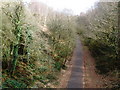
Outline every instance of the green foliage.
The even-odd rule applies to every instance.
[[[9,79],[4,82],[2,87],[5,88],[26,88],[27,87],[25,83],[22,83],[15,80]]]
[[[73,18],[66,15],[63,14],[65,13],[60,13],[56,14],[55,18],[49,19],[47,24],[50,31],[51,31],[51,35],[49,39],[50,45],[51,43],[54,50],[53,54],[55,54],[54,58],[56,62],[55,63],[55,68],[59,70],[61,69],[63,65],[65,65],[67,57],[70,55],[71,55],[71,53],[73,49],[74,45],[75,33],[74,28],[75,30],[75,24],[74,26],[75,22],[73,21],[74,22],[69,22],[73,20]]]
[[[60,71],[62,67],[62,64],[60,62],[56,62],[54,68],[55,68]]]
[[[38,79],[41,83],[46,84],[55,80],[56,80],[56,73],[60,72],[61,68],[66,64],[68,58],[71,54],[74,47],[75,31],[74,32],[75,27],[74,25],[75,23],[73,17],[69,15],[64,13],[60,13],[53,11],[48,7],[48,10],[50,10],[47,17],[46,12],[39,13],[39,11],[35,10],[33,2],[32,4],[26,4],[26,6],[23,2],[19,1],[16,1],[18,2],[3,2],[2,5],[2,26],[0,26],[0,28],[2,28],[1,34],[3,39],[2,40],[2,58],[3,68],[2,66],[3,71],[3,75],[9,76],[3,79],[7,80],[2,82],[6,84],[4,85],[11,88],[18,88],[24,86],[23,84],[19,83],[19,81],[24,83],[28,87],[34,83],[35,83]],[[42,5],[42,4],[39,5],[41,9]],[[15,83],[19,85],[18,86],[16,85],[15,87]],[[48,6],[43,5],[43,6],[47,7]]]
[[[57,76],[54,74],[48,74],[46,78],[50,80],[48,81],[52,81],[57,79]]]
[[[114,72],[114,70],[118,70],[116,71],[120,72],[120,67],[119,62],[120,64],[119,55],[119,38],[118,33],[119,35],[118,24],[118,3],[97,2],[94,9],[90,10],[85,14],[82,15],[78,17],[77,18],[76,22],[78,23],[78,27],[81,28],[76,31],[79,33],[83,32],[81,36],[85,45],[89,47],[89,48],[92,53],[92,54],[95,58],[96,65],[97,71],[98,73],[102,74],[106,74],[106,75],[110,73],[110,72]],[[119,81],[119,77],[117,75],[117,80]],[[114,81],[115,84],[116,81]],[[120,82],[118,82],[116,83],[120,83]],[[113,87],[115,86],[114,84]],[[117,74],[116,72],[115,74]]]
[[[13,38],[10,38],[10,39],[5,46],[7,46],[7,48],[4,48],[3,51],[4,52],[4,49],[10,48],[8,49],[10,49],[8,53],[10,54],[7,55],[8,57],[6,58],[12,59],[11,64],[11,73],[13,74],[15,70],[17,63],[19,54],[23,54],[23,51],[25,50],[23,50],[25,46],[21,44],[26,42],[24,42],[25,40],[23,33],[23,28],[24,30],[23,26],[23,24],[24,26],[23,21],[24,23],[23,18],[25,18],[24,13],[24,7],[22,3],[23,2],[18,2],[16,3],[8,3],[6,4],[5,2],[5,5],[7,5],[2,7],[3,13],[2,15],[6,17],[9,21],[7,22],[3,22],[3,27],[2,25],[3,29],[3,38],[7,37],[8,33],[4,32],[8,29],[9,35],[10,34],[13,35]],[[7,26],[4,25],[6,24],[10,24],[12,25],[9,25],[13,27],[9,29],[11,29],[10,31],[7,27]],[[4,53],[3,52],[4,57],[5,55],[6,57],[6,53]],[[5,43],[3,40],[3,44]],[[3,19],[4,21],[4,18]],[[8,43],[8,46],[7,45]]]
[[[119,63],[118,56],[118,42],[117,37],[118,35],[117,22],[118,24],[117,19],[117,3],[106,3],[98,2],[96,5],[95,9],[91,10],[88,11],[88,13],[79,17],[78,18],[77,22],[81,25],[83,25],[81,29],[80,27],[80,31],[84,32],[83,35],[84,40],[85,44],[85,45],[89,46],[89,48],[93,55],[97,59],[96,62],[96,66],[98,70],[100,70],[101,73],[107,73],[116,69],[120,70],[119,69],[118,65],[114,64],[117,62]],[[94,14],[94,12],[99,12],[96,14]],[[82,21],[84,22],[79,22]],[[79,30],[78,31],[79,33]]]
[[[43,67],[39,67],[38,69],[40,73],[43,73],[47,71],[48,69],[49,71],[49,68],[44,66]]]
[[[42,75],[38,76],[34,76],[34,79],[37,80],[38,80],[42,83],[46,85],[49,81],[47,77],[45,76],[47,75],[42,76]]]

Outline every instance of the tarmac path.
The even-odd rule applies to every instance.
[[[82,51],[82,47],[81,43],[79,39],[77,39],[76,44],[76,49],[75,47],[74,52],[72,58],[73,63],[72,68],[71,74],[70,78],[68,82],[67,88],[83,88],[83,58]]]

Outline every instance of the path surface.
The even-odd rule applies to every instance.
[[[96,74],[95,61],[94,57],[92,57],[90,52],[87,46],[85,46],[82,44],[81,43],[79,39],[77,39],[76,44],[76,48],[74,50],[73,55],[70,61],[68,61],[66,65],[67,65],[68,68],[67,69],[62,71],[61,74],[60,81],[59,79],[60,85],[56,87],[59,88],[57,87],[61,88],[105,88],[106,82],[110,84],[109,80],[107,80],[109,79],[97,73]]]
[[[67,88],[83,88],[83,61],[82,57],[83,59],[82,55],[83,57],[82,52],[82,47],[81,43],[79,39],[77,39],[76,47],[73,54],[72,60],[73,62],[71,74],[70,78],[68,82]]]

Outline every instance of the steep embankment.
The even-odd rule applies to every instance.
[[[75,30],[72,16],[66,15],[68,14],[61,13],[54,11],[48,12],[49,18],[48,16],[46,20],[43,18],[46,18],[46,13],[42,12],[43,16],[39,11],[41,7],[41,4],[37,2],[32,3],[29,5],[25,5],[24,2],[19,1],[17,2],[4,2],[1,7],[2,11],[2,25],[0,28],[2,28],[2,33],[1,31],[2,39],[2,46],[1,44],[2,50],[2,80],[2,87],[5,88],[43,88],[48,87],[46,88],[52,87],[51,84],[58,79],[58,74],[62,70],[60,69],[65,68],[65,64],[72,52],[74,47],[74,30]],[[37,4],[40,7],[35,8]],[[46,7],[49,9],[49,7],[45,6]]]

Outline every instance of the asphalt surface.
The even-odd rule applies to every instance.
[[[70,78],[68,82],[67,88],[83,88],[83,67],[82,69],[83,65],[83,61],[82,57],[83,59],[82,55],[83,57],[82,52],[82,47],[81,43],[79,39],[77,39],[76,43],[76,47],[73,54],[72,61],[73,62],[71,74]]]

